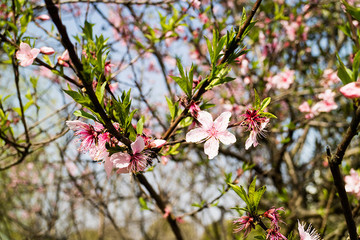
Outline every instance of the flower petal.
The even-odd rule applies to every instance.
[[[208,137],[210,135],[202,128],[197,128],[190,131],[186,134],[186,142],[199,142]]]
[[[209,113],[205,111],[201,111],[198,113],[198,117],[197,119],[201,124],[203,128],[207,130],[208,129],[210,129],[213,125],[213,119],[210,113]]]
[[[20,49],[21,53],[24,53],[32,51],[31,50],[31,46],[30,48],[29,44],[22,42],[20,44]]]
[[[217,138],[211,137],[210,139],[205,142],[204,147],[204,153],[208,155],[209,159],[213,159],[214,157],[218,155],[219,143],[219,141],[215,139]]]
[[[126,168],[128,167],[130,163],[131,157],[129,154],[120,152],[113,154],[110,158],[110,160],[116,168]]]
[[[257,134],[255,131],[251,131],[250,135],[245,144],[245,149],[247,150],[253,145],[255,148],[258,144],[257,139],[256,140]]]
[[[33,59],[35,59],[38,55],[40,53],[40,49],[34,48],[33,49],[32,48],[30,52],[31,54]]]
[[[150,143],[150,147],[157,148],[159,148],[165,145],[166,144],[166,140],[160,139],[156,139],[154,140]]]
[[[231,115],[231,112],[223,112],[214,122],[214,127],[215,127],[217,131],[221,132],[226,130],[228,126]]]
[[[113,165],[112,161],[111,161],[109,156],[107,156],[106,158],[105,156],[104,163],[104,168],[107,175],[108,179],[110,178],[113,167]]]
[[[145,144],[144,139],[140,136],[139,135],[136,139],[136,141],[131,144],[131,149],[132,147],[133,154],[139,153],[145,148]]]
[[[350,98],[359,98],[360,96],[360,83],[358,82],[351,82],[340,88],[340,91],[345,97]]]
[[[236,142],[236,138],[233,134],[228,131],[223,131],[225,132],[222,132],[217,136],[220,141],[224,144],[227,145],[232,144]]]
[[[78,120],[73,120],[75,121],[66,121],[66,124],[71,130],[76,131],[82,129],[88,129],[88,124],[87,124],[83,122]]]
[[[127,167],[125,168],[119,168],[116,173],[119,174],[126,173],[130,173],[130,169]]]

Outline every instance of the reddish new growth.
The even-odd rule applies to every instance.
[[[250,216],[246,215],[248,216],[243,216],[234,221],[233,220],[233,224],[238,224],[240,225],[239,228],[234,229],[235,234],[236,233],[241,231],[245,229],[244,238],[251,232],[251,229],[255,229],[255,227],[254,218]]]
[[[245,145],[245,149],[249,149],[252,145],[255,147],[258,145],[257,138],[256,138],[258,134],[261,134],[264,129],[269,121],[269,118],[261,116],[259,113],[259,110],[251,109],[247,109],[245,114],[243,114],[244,119],[241,124],[241,125],[247,127],[247,131],[251,131],[250,134],[249,138],[247,140]]]

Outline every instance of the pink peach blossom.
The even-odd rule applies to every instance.
[[[265,217],[271,220],[272,224],[276,226],[279,226],[279,222],[281,221],[280,219],[280,215],[278,211],[284,211],[284,209],[283,207],[277,208],[273,207],[271,208],[263,214],[264,216]]]
[[[208,155],[209,159],[213,159],[214,157],[218,155],[219,141],[226,145],[228,145],[236,142],[235,136],[227,130],[228,125],[231,114],[230,112],[225,112],[220,115],[214,122],[211,114],[205,111],[199,111],[197,119],[202,127],[194,129],[190,131],[186,134],[186,142],[196,142],[205,141],[204,148],[204,152]]]
[[[322,77],[323,78],[321,82],[322,85],[327,88],[328,87],[331,85],[335,84],[340,82],[340,80],[337,75],[337,71],[331,69],[327,69],[325,70],[324,71]]]
[[[235,233],[239,232],[243,230],[245,230],[244,237],[245,239],[249,233],[250,233],[252,229],[255,229],[255,225],[254,218],[248,215],[247,216],[243,216],[234,221],[233,220],[233,224],[239,224],[240,226],[234,230]]]
[[[340,88],[340,92],[347,98],[353,99],[354,98],[359,98],[360,96],[360,82],[351,82]]]
[[[19,50],[16,53],[16,57],[20,62],[20,66],[26,67],[31,65],[37,56],[40,52],[40,50],[36,48],[31,49],[31,47],[26,43],[22,42],[21,41]]]
[[[91,150],[92,145],[95,143],[95,138],[96,134],[94,128],[90,125],[78,120],[73,120],[75,121],[66,121],[67,126],[72,130],[74,131],[76,136],[78,136],[81,142],[79,150],[82,151],[87,151]]]
[[[300,112],[310,112],[311,110],[309,103],[306,101],[304,101],[298,108]]]
[[[260,115],[259,110],[251,109],[247,109],[245,114],[243,114],[244,119],[241,124],[242,126],[247,127],[246,131],[250,131],[250,135],[245,144],[245,149],[248,149],[253,145],[255,148],[258,144],[257,139],[257,135],[262,133],[263,131],[266,127],[269,121],[269,119]]]
[[[273,227],[267,230],[267,233],[266,240],[287,240],[287,239],[284,235],[280,233],[280,228],[277,226],[273,226]]]
[[[140,136],[138,136],[136,140],[136,141],[131,144],[132,153],[131,155],[127,153],[119,152],[112,155],[110,159],[114,167],[118,168],[117,173],[124,173],[137,172],[144,171],[148,163],[149,157],[146,153],[142,153],[145,147],[144,139]]]

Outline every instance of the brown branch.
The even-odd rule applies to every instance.
[[[175,0],[164,0],[160,1],[142,0],[61,0],[57,2],[60,4],[64,4],[81,3],[95,3],[114,4],[134,5],[158,5],[175,3],[177,1]],[[41,4],[36,7],[45,7],[45,5]]]
[[[158,195],[151,185],[147,180],[143,174],[137,174],[136,177],[143,186],[147,189],[150,194],[150,195],[155,201],[157,205],[164,214],[165,212],[166,205],[165,203],[162,199],[160,195]],[[169,214],[167,217],[167,221],[168,221],[171,227],[173,232],[175,235],[177,240],[182,240],[183,238],[179,227],[173,214]]]
[[[111,134],[117,138],[118,140],[126,145],[130,148],[131,141],[116,130],[103,108],[99,102],[92,87],[92,81],[85,76],[83,70],[83,66],[75,51],[74,46],[70,40],[65,27],[62,22],[59,16],[58,9],[54,4],[52,0],[45,0],[46,7],[52,20],[56,26],[60,34],[62,43],[64,47],[68,50],[70,58],[75,70],[76,74],[82,82],[90,99],[94,105],[96,112],[100,115],[104,122],[105,126]]]
[[[339,196],[343,211],[350,237],[351,240],[358,240],[357,232],[356,230],[356,226],[353,217],[350,204],[348,200],[347,194],[344,186],[343,177],[340,170],[339,165],[335,159],[331,155],[330,149],[331,148],[327,147],[327,156],[329,163],[329,164],[334,181],[334,185],[335,185]]]

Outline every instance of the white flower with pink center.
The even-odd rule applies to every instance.
[[[236,142],[235,136],[227,130],[228,125],[231,114],[230,112],[225,112],[220,115],[214,122],[211,114],[205,111],[199,111],[197,120],[202,126],[199,128],[193,129],[186,134],[186,142],[200,142],[205,141],[204,148],[204,152],[208,155],[209,159],[213,159],[214,157],[218,155],[219,141],[226,145],[228,145]]]

